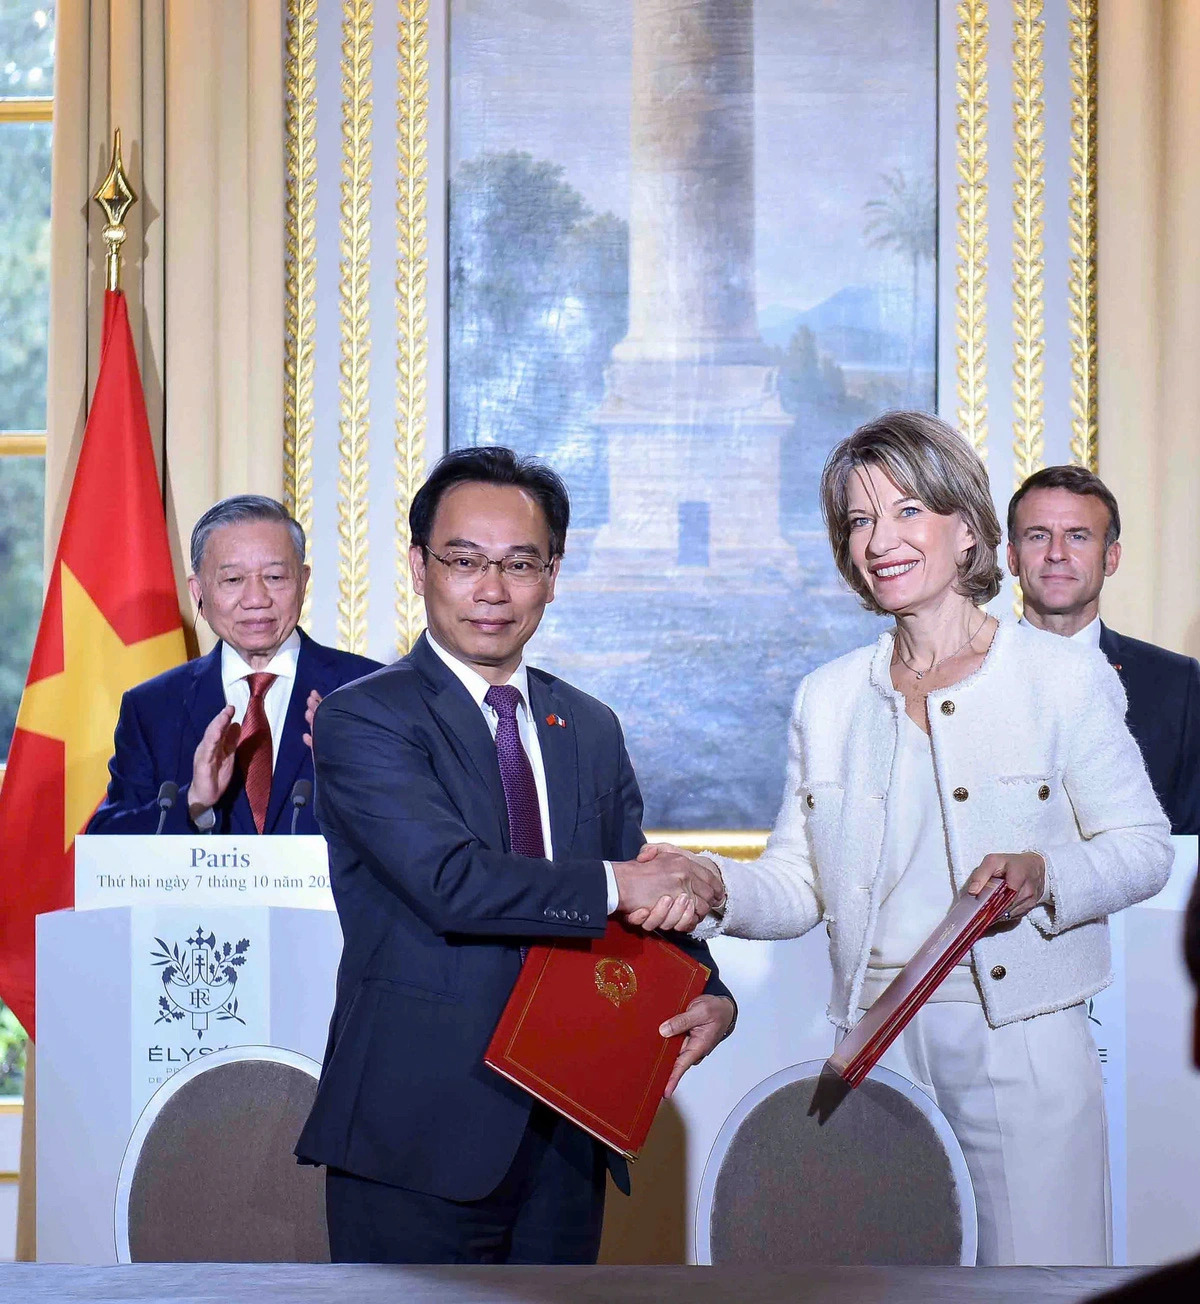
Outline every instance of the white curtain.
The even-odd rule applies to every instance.
[[[1200,654],[1200,135],[1200,4],[1195,0],[1099,0],[1098,330],[1100,419],[1099,470],[1118,498],[1122,510],[1124,555],[1118,574],[1105,586],[1104,619],[1123,632],[1193,655]]]
[[[57,537],[98,361],[103,285],[102,215],[89,198],[107,170],[114,127],[122,130],[126,166],[139,199],[128,215],[123,278],[161,468],[165,456],[168,520],[181,569],[190,526],[207,505],[228,492],[255,491],[279,496],[282,490],[284,170],[282,0],[60,0],[58,19],[52,221],[52,264],[47,469],[49,543]]]

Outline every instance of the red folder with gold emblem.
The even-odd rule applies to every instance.
[[[645,1141],[684,1037],[663,1038],[659,1024],[681,1012],[704,988],[710,971],[664,939],[611,921],[603,938],[531,946],[519,977],[485,1055],[485,1063],[628,1158],[636,1158]]]

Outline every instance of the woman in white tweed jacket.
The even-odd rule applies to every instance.
[[[1171,868],[1170,832],[1124,720],[1125,700],[1117,675],[1099,653],[1069,640],[993,620],[980,607],[1000,589],[996,552],[1000,536],[983,465],[957,433],[929,415],[894,412],[858,430],[832,452],[821,483],[824,512],[838,568],[869,609],[895,618],[878,642],[813,671],[799,686],[789,728],[789,756],[782,809],[763,855],[751,864],[714,856],[727,888],[723,911],[698,924],[690,900],[664,901],[639,923],[757,939],[796,937],[823,921],[829,932],[833,974],[830,1019],[849,1029],[938,922],[958,890],[977,892],[994,875],[1019,890],[1008,917],[984,936],[884,1058],[935,1097],[963,1146],[977,1194],[980,1263],[1106,1263],[1112,1250],[1101,1070],[1082,1003],[1111,980],[1107,916],[1160,890]]]

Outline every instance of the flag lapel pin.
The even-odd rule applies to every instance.
[[[551,714],[546,717],[546,723],[550,726],[556,726],[562,728],[566,728],[566,720],[555,714]]]

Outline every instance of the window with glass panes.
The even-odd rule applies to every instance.
[[[53,0],[0,0],[0,237],[0,784],[41,610],[43,575],[43,536],[49,274],[50,179],[56,6]],[[0,1003],[0,1097],[22,1094],[25,1035],[9,1011]]]

